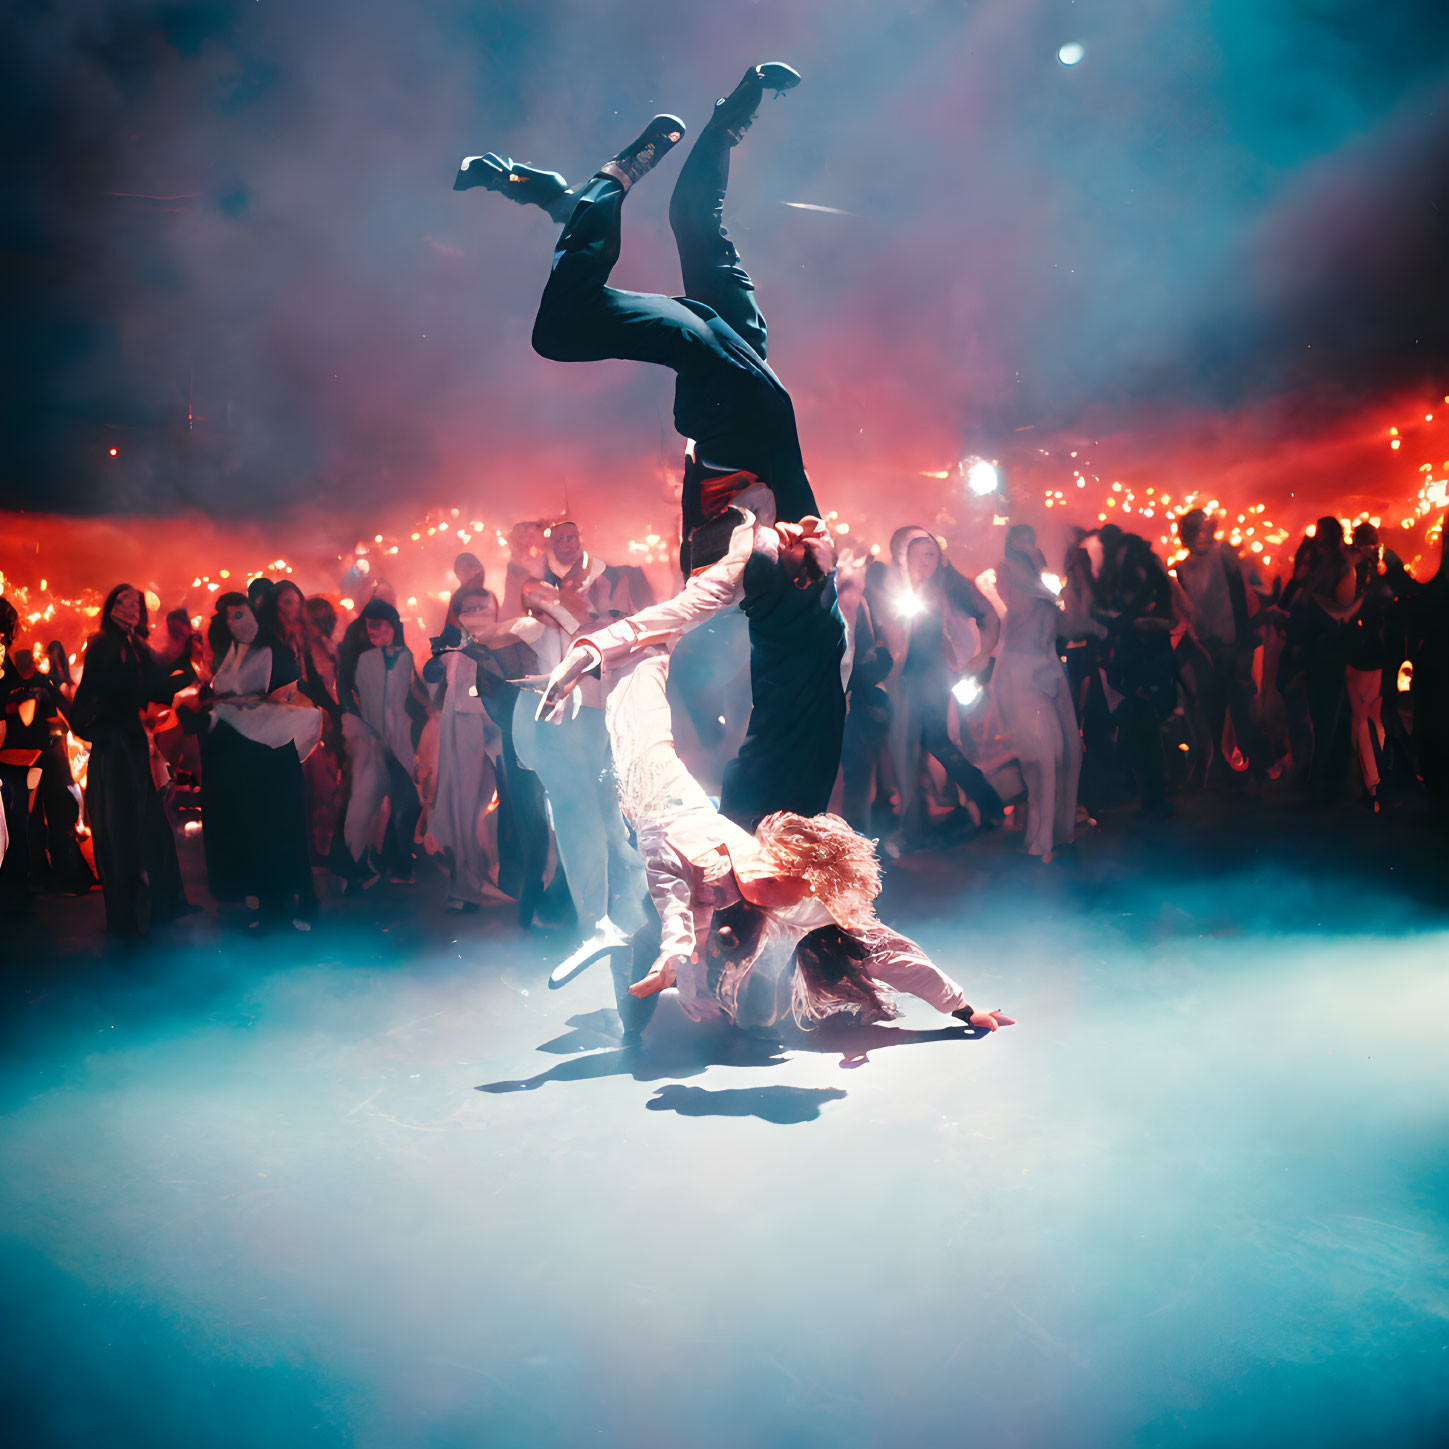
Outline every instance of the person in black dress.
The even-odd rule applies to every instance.
[[[72,732],[91,744],[85,791],[86,814],[92,831],[96,865],[105,898],[107,934],[124,938],[139,937],[154,925],[172,920],[192,909],[183,890],[174,835],[152,775],[150,746],[140,712],[150,703],[170,704],[178,691],[195,681],[195,672],[185,655],[169,666],[160,664],[146,644],[149,628],[145,599],[137,589],[123,582],[111,590],[102,606],[99,629],[87,642],[70,718]]]

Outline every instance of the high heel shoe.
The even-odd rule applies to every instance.
[[[480,187],[495,191],[522,205],[537,205],[556,220],[567,220],[572,210],[572,202],[565,178],[560,173],[533,167],[493,153],[463,158],[453,184],[453,190],[460,191]]]
[[[765,91],[774,90],[777,96],[799,84],[803,77],[791,67],[779,62],[767,62],[751,68],[730,94],[716,101],[710,124],[724,126],[729,130],[733,143],[738,144],[754,120]]]
[[[621,184],[626,191],[653,168],[685,136],[686,124],[678,117],[666,113],[654,117],[636,139],[599,168],[597,175],[609,177]]]

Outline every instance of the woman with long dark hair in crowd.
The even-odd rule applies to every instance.
[[[1058,629],[1063,617],[1057,603],[1057,592],[1044,582],[1045,559],[1037,548],[1034,530],[1025,524],[1008,530],[1004,560],[998,571],[997,588],[1007,608],[993,684],[993,699],[998,717],[1010,735],[1027,791],[1027,851],[1049,862],[1058,846],[1071,843],[1075,836],[1077,790],[1082,758],[1082,746],[1069,684],[1057,650]]]
[[[330,643],[336,620],[335,610],[326,599],[307,600],[298,586],[287,578],[275,582],[272,609],[276,622],[276,638],[289,650],[297,667],[297,691],[323,713],[323,737],[302,762],[310,846],[314,862],[325,863],[329,858],[339,806],[338,798],[341,772],[340,710],[335,697],[336,648]]]
[[[270,601],[266,603],[265,594],[256,600],[258,607],[266,606],[275,621],[275,640],[284,645],[292,654],[297,666],[299,687],[307,672],[310,655],[304,595],[299,587],[288,578],[275,581],[254,580],[248,591],[249,599],[259,583],[270,582]]]
[[[903,841],[917,841],[924,835],[929,816],[920,780],[924,753],[940,762],[952,787],[977,807],[982,827],[1000,826],[1005,815],[1002,802],[979,768],[972,764],[950,736],[948,716],[952,688],[961,676],[982,674],[999,638],[1000,619],[981,591],[943,558],[936,538],[920,527],[898,529],[891,539],[892,566],[884,600],[874,609],[877,626],[889,619],[894,627],[885,636],[897,665],[893,673],[892,762],[901,800],[899,834]],[[977,625],[978,645],[973,657],[962,660],[954,631],[969,620]]]
[[[487,643],[498,635],[498,602],[484,586],[480,571],[454,593],[443,635],[434,644],[438,651],[423,668],[424,681],[441,687],[437,792],[430,819],[431,834],[449,857],[448,911],[475,911],[486,901],[503,897],[492,875],[503,870],[503,853],[516,829],[517,762],[512,750],[512,709],[517,690],[505,676],[520,677],[535,669],[533,652],[519,639],[496,650]],[[540,802],[535,860],[539,882],[547,852],[547,828]]]
[[[277,631],[276,596],[267,580],[257,580],[247,595],[233,592],[218,595],[208,633],[213,674],[202,705],[208,712],[203,740],[202,815],[209,888],[218,902],[257,898],[263,924],[312,916],[317,905],[306,842],[306,823],[301,762],[319,740],[322,714],[297,696],[298,662]]]
[[[422,671],[425,682],[441,684],[436,794],[429,818],[429,832],[448,857],[449,879],[445,910],[474,911],[486,900],[501,898],[493,882],[494,864],[488,841],[502,794],[499,787],[501,738],[483,699],[479,676],[483,667],[474,655],[455,647],[427,662]],[[451,596],[447,625],[470,642],[497,629],[497,604],[479,580],[469,580]]]
[[[398,882],[411,882],[414,865],[414,838],[422,804],[416,786],[416,734],[428,711],[396,607],[375,595],[345,632],[338,658],[337,691],[350,773],[350,793],[344,828],[350,889],[366,889],[384,869]],[[390,807],[380,852],[372,852],[384,801]]]
[[[192,909],[183,890],[174,836],[153,778],[149,743],[140,713],[150,703],[170,704],[178,691],[195,681],[195,670],[184,654],[169,670],[160,665],[146,644],[149,629],[146,602],[140,591],[125,583],[114,586],[102,605],[98,630],[85,645],[82,676],[70,713],[71,731],[91,744],[84,801],[106,905],[107,933],[121,937],[139,937],[152,925],[170,921]],[[149,912],[142,893],[149,888]]]

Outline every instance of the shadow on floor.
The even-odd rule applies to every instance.
[[[540,1045],[536,1050],[570,1058],[531,1077],[480,1084],[475,1090],[494,1095],[535,1090],[547,1084],[593,1080],[614,1076],[630,1076],[639,1082],[695,1077],[712,1066],[767,1067],[782,1065],[789,1050],[841,1056],[840,1067],[850,1069],[868,1065],[873,1050],[946,1041],[975,1042],[992,1033],[961,1025],[921,1031],[885,1025],[861,1025],[845,1018],[805,1033],[786,1023],[778,1036],[757,1036],[733,1029],[704,1029],[682,1018],[660,1020],[638,1047],[597,1050],[621,1037],[617,1014],[610,1009],[601,1009],[567,1019],[571,1030]],[[667,1102],[649,1101],[649,1108],[677,1110],[684,1115],[758,1115],[772,1121],[814,1120],[819,1109],[806,1116],[777,1118],[746,1108],[703,1111],[680,1106],[672,1097]],[[789,1092],[795,1089],[778,1088],[702,1094],[708,1097],[729,1097],[763,1091]]]
[[[847,1094],[843,1089],[818,1089],[776,1085],[749,1088],[716,1090],[678,1085],[668,1085],[658,1089],[645,1106],[650,1111],[672,1111],[687,1117],[753,1117],[780,1125],[790,1125],[819,1119],[823,1103],[844,1098]]]

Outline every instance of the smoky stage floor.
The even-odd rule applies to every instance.
[[[518,932],[506,913],[444,919],[437,880],[328,906],[311,934],[252,939],[238,926],[199,916],[145,954],[97,952],[98,901],[45,903],[40,922],[8,933],[0,1158],[0,1298],[8,1442],[30,1446],[629,1446],[1179,1446],[1436,1444],[1449,1433],[1449,939],[1441,855],[1421,826],[1231,800],[1153,829],[1117,819],[1052,870],[1018,857],[1019,836],[909,860],[892,871],[885,914],[928,944],[982,1006],[1007,1008],[1020,1025],[978,1041],[920,1007],[896,1027],[792,1035],[785,1043],[701,1035],[667,1000],[642,1052],[621,1052],[604,968],[553,994],[544,978],[569,941]]]

